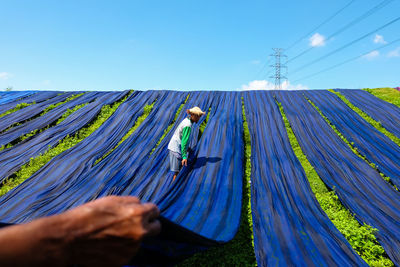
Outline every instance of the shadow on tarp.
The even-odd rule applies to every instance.
[[[194,165],[193,164],[193,169],[197,169],[205,166],[206,164],[211,163],[215,163],[221,161],[222,158],[218,157],[200,157],[198,158],[197,158]]]
[[[162,227],[161,233],[155,237],[149,237],[144,240],[140,249],[136,256],[131,261],[128,266],[172,266],[185,259],[191,256],[195,253],[203,251],[213,246],[220,244],[219,242],[206,238],[176,224],[163,217],[159,217]]]

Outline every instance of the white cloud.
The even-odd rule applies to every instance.
[[[397,47],[396,49],[389,52],[387,56],[390,57],[400,57],[400,47]]]
[[[373,42],[379,44],[387,44],[387,43],[384,39],[382,35],[380,35],[376,34],[374,38]]]
[[[252,59],[251,64],[257,65],[261,63],[261,61],[259,60],[253,60]]]
[[[0,72],[0,79],[5,80],[6,80],[12,77],[12,74],[11,74],[7,72]]]
[[[324,46],[326,41],[326,40],[325,36],[322,35],[318,33],[315,33],[314,35],[310,37],[309,41],[310,41],[309,45],[313,47]]]
[[[371,60],[379,56],[380,52],[379,54],[379,51],[375,50],[363,56],[363,58],[368,59],[366,60]]]
[[[242,87],[238,90],[274,90],[275,88],[275,84],[270,82],[266,80],[255,80],[250,82],[248,83],[250,84],[242,85]],[[282,90],[305,90],[309,89],[308,87],[300,84],[294,85],[290,84],[290,82],[286,81],[284,81],[281,85]]]

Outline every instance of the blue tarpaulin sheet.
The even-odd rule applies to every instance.
[[[198,142],[194,142],[192,158],[192,165],[181,172],[173,187],[170,181],[171,177],[165,165],[144,166],[142,170],[155,171],[151,179],[159,182],[151,182],[139,190],[144,198],[152,199],[159,204],[163,215],[179,228],[191,230],[189,235],[203,245],[227,241],[233,238],[238,228],[240,219],[242,180],[242,125],[240,93],[216,93],[208,98],[206,93],[193,93],[194,97],[187,104],[199,105],[206,110],[211,106],[212,112],[206,128]],[[134,133],[109,155],[99,163],[94,165],[96,159],[114,146],[107,146],[107,150],[90,154],[93,147],[77,146],[51,160],[44,168],[15,189],[6,194],[1,200],[0,206],[7,207],[7,210],[1,208],[1,221],[12,222],[23,222],[47,215],[61,212],[74,206],[98,197],[104,194],[129,194],[136,191],[136,187],[127,187],[124,179],[145,179],[141,176],[132,176],[132,169],[140,173],[141,164],[146,161],[151,162],[146,157],[164,157],[168,155],[165,141],[150,155],[151,151],[173,118],[176,111],[187,95],[173,92],[167,94],[151,92],[145,94],[156,94],[157,100],[152,112]],[[193,251],[193,244],[183,244],[174,240],[163,244],[176,244],[175,248],[187,247],[185,251]],[[90,143],[102,146],[102,142],[94,141],[96,136],[104,141],[106,126],[103,131],[93,133],[94,139]],[[63,165],[81,164],[82,160],[85,166],[66,169]],[[187,197],[191,194],[192,200],[185,205],[179,200]],[[129,162],[132,158],[137,159],[144,150],[146,156],[135,162]],[[162,246],[162,242],[158,240],[147,247]],[[183,253],[179,250],[173,251],[169,250],[169,256]],[[215,197],[221,205],[213,205]],[[128,117],[126,113],[121,112],[119,117]],[[210,141],[213,145],[213,150],[207,145]],[[191,189],[198,187],[195,193]],[[177,120],[175,126],[181,122]],[[63,159],[68,156],[68,161]]]
[[[39,130],[45,127],[50,125],[55,122],[69,109],[71,109],[78,105],[91,102],[104,93],[90,92],[84,95],[77,98],[73,100],[56,107],[45,114],[34,119],[27,123],[20,125],[16,126],[1,134],[0,135],[0,146],[8,144],[22,136],[31,132],[35,130]]]
[[[22,98],[27,97],[35,93],[36,92],[30,91],[16,91],[12,92],[0,92],[0,106],[4,104],[6,104]]]
[[[9,114],[1,118],[0,125],[0,132],[1,132],[14,125],[18,123],[23,123],[23,122],[40,114],[44,110],[51,105],[59,103],[65,101],[69,97],[73,95],[73,93],[64,93],[54,97],[42,102],[34,104]]]
[[[246,113],[251,139],[251,164],[252,168],[251,179],[251,200],[255,251],[258,266],[367,266],[363,260],[353,251],[350,245],[344,237],[335,227],[321,208],[316,200],[300,163],[294,153],[290,144],[279,108],[273,97],[274,92],[254,92],[243,92]]]
[[[59,124],[44,131],[11,147],[0,152],[0,168],[2,171],[0,174],[0,181],[4,180],[20,169],[21,166],[29,161],[33,157],[35,157],[44,152],[50,147],[54,147],[61,140],[68,135],[72,135],[92,121],[97,115],[103,105],[110,104],[125,96],[126,92],[118,93],[109,93],[100,97],[95,101],[85,106],[72,114]],[[55,179],[57,176],[53,176]]]
[[[252,206],[254,239],[258,265],[347,266],[361,266],[365,264],[327,217],[316,200],[300,164],[292,150],[280,112],[274,96],[281,102],[299,143],[310,162],[328,187],[334,188],[339,198],[361,223],[367,223],[378,229],[377,238],[395,264],[399,264],[400,208],[400,194],[364,161],[351,151],[300,92],[192,92],[175,122],[175,114],[189,93],[169,91],[134,91],[98,129],[73,147],[56,156],[24,182],[0,198],[0,223],[23,223],[41,217],[59,213],[100,197],[110,195],[132,195],[157,204],[160,208],[163,231],[160,236],[144,240],[141,253],[131,263],[135,265],[170,264],[180,257],[187,256],[211,246],[231,241],[239,227],[242,207],[243,155],[242,95],[244,100],[252,144]],[[63,122],[0,152],[1,181],[8,178],[33,157],[57,145],[58,141],[86,126],[95,118],[103,105],[112,103],[125,96],[127,92],[115,93],[88,93],[53,110],[44,118],[39,117],[29,121],[24,117],[22,126],[16,126],[3,133],[8,143],[35,128],[45,127],[61,115],[66,108],[86,101],[90,103],[67,117]],[[210,114],[203,134],[199,135],[199,127],[206,116],[193,126],[190,143],[189,166],[183,168],[174,182],[168,164],[168,143],[174,131],[186,115],[185,110],[196,105]],[[335,122],[344,126],[349,121],[356,123],[359,128],[370,129],[330,94],[325,100],[314,99],[325,113],[337,111]],[[362,145],[366,149],[376,149],[373,156],[386,155],[390,152],[381,144],[370,145],[380,139],[378,134],[363,133],[351,128],[345,135],[366,140]],[[18,101],[39,103],[58,96],[47,92],[39,92],[0,106],[7,110],[15,106]],[[116,147],[143,113],[143,107],[154,102],[152,110],[138,128]],[[172,127],[161,142],[157,145],[164,132],[173,123]],[[28,117],[27,110],[18,113]],[[315,93],[322,98],[325,94]]]
[[[361,90],[351,90],[341,89],[337,91],[344,95],[352,104],[359,108],[366,113],[376,121],[380,122],[382,126],[395,135],[400,139],[400,109],[396,106],[388,102],[384,101],[365,91]]]
[[[400,264],[400,194],[380,176],[380,174],[361,158],[356,155],[325,121],[315,108],[303,97],[303,92],[298,92],[277,92],[277,98],[282,104],[294,133],[305,155],[317,172],[319,176],[329,188],[334,189],[343,205],[351,211],[360,223],[365,223],[379,230],[376,234],[378,240],[394,263]]]
[[[39,103],[47,100],[56,96],[63,92],[47,91],[49,92],[46,91],[42,92],[38,92],[34,94],[21,98],[22,99],[19,98],[14,101],[13,101],[0,105],[0,114],[1,114],[11,109],[15,108],[18,104],[25,103],[29,104],[34,103]]]
[[[400,147],[377,129],[367,122],[343,102],[339,97],[328,91],[315,91],[311,92],[304,92],[305,96],[311,100],[337,129],[344,135],[344,137],[356,147],[359,153],[366,157],[370,162],[374,163],[377,169],[390,178],[395,185],[400,189]]]

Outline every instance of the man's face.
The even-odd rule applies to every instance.
[[[199,121],[200,117],[200,116],[195,115],[191,115],[192,121],[196,123]]]

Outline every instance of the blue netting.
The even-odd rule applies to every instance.
[[[0,168],[2,171],[0,174],[0,181],[3,181],[19,169],[24,164],[28,162],[33,157],[35,157],[44,152],[50,147],[54,147],[62,139],[68,135],[72,135],[92,121],[97,115],[103,105],[110,104],[116,101],[125,95],[127,93],[109,93],[100,97],[95,101],[76,111],[59,124],[44,131],[29,139],[26,139],[12,147],[4,150],[0,152]]]
[[[376,165],[377,169],[387,176],[391,178],[392,182],[400,188],[400,147],[386,136],[368,123],[354,111],[343,102],[339,97],[328,91],[314,91],[304,93],[321,111],[328,119],[344,136],[344,137],[356,147],[358,151],[370,161]]]
[[[379,230],[376,234],[378,240],[384,248],[389,257],[396,263],[400,263],[400,194],[380,176],[378,172],[371,167],[348,147],[325,121],[316,110],[303,96],[302,92],[280,92],[277,96],[283,106],[295,135],[303,151],[325,184],[336,192],[343,205],[351,211],[360,223],[366,223]]]
[[[312,192],[307,179],[300,163],[292,150],[281,114],[273,96],[274,92],[243,92],[246,113],[251,139],[252,154],[251,159],[252,172],[251,177],[251,192],[254,240],[255,251],[258,266],[362,266],[366,264],[352,249],[348,242],[336,228],[320,207]]]
[[[400,139],[400,109],[396,106],[392,104],[382,100],[367,92],[362,90],[346,90],[342,89],[337,91],[344,95],[351,103],[365,112],[376,121],[380,122],[382,126],[395,135]]]
[[[39,103],[45,101],[58,95],[61,92],[56,92],[52,91],[48,92],[46,91],[44,92],[39,92],[22,97],[23,98],[19,97],[10,102],[0,105],[0,114],[5,112],[16,107],[17,104],[24,103]]]

